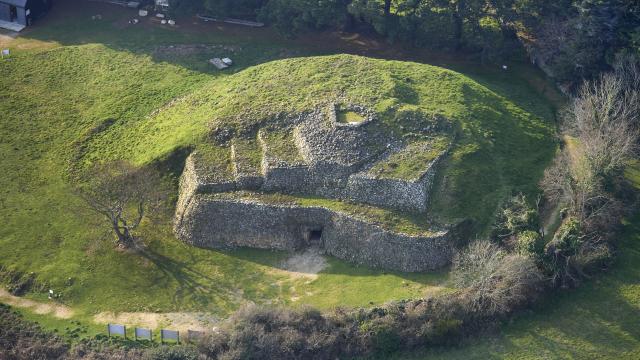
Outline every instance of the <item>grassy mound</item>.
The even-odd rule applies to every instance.
[[[470,217],[482,224],[487,224],[500,200],[513,191],[531,192],[555,148],[552,139],[551,110],[543,105],[524,107],[462,74],[429,65],[395,61],[387,61],[347,55],[330,56],[281,60],[253,67],[221,80],[212,80],[191,93],[175,100],[154,114],[120,126],[112,126],[91,139],[87,145],[88,158],[95,160],[106,158],[126,158],[140,164],[149,163],[185,146],[195,146],[207,142],[210,129],[223,128],[237,135],[245,134],[263,126],[278,127],[283,115],[309,111],[331,103],[349,103],[363,105],[375,110],[383,121],[379,131],[389,131],[408,137],[433,124],[434,118],[450,119],[459,136],[439,182],[440,189],[434,204],[434,213],[448,220]],[[394,164],[398,171],[411,173],[416,156],[405,156]]]
[[[504,77],[492,75],[471,77],[429,65],[342,55],[282,60],[248,68],[234,74],[222,75],[190,70],[177,63],[159,62],[152,56],[99,44],[67,45],[20,38],[24,50],[15,51],[13,60],[0,62],[0,169],[0,216],[5,220],[0,230],[0,269],[36,278],[30,297],[45,302],[49,287],[61,295],[60,301],[76,309],[76,318],[90,323],[96,313],[104,311],[209,311],[222,317],[245,302],[316,305],[325,308],[339,305],[366,306],[400,298],[414,298],[445,285],[446,274],[401,274],[372,270],[329,259],[329,266],[314,279],[296,278],[276,268],[289,254],[246,250],[230,253],[193,248],[175,240],[168,217],[163,225],[146,224],[140,233],[147,247],[144,255],[117,252],[100,226],[100,219],[84,208],[67,181],[70,169],[93,162],[121,158],[141,164],[161,163],[174,178],[180,173],[181,160],[188,149],[198,148],[205,158],[224,159],[219,173],[231,172],[229,150],[210,147],[207,138],[213,127],[228,127],[237,133],[250,132],[258,125],[269,123],[274,132],[264,135],[275,155],[293,163],[298,158],[288,150],[290,133],[278,129],[278,114],[305,111],[330,102],[362,104],[377,111],[384,123],[384,130],[409,133],[424,126],[422,122],[441,116],[451,120],[459,135],[438,184],[433,213],[447,219],[472,217],[485,224],[499,201],[511,191],[531,191],[553,150],[550,107],[526,85],[511,84]],[[38,320],[64,329],[69,323],[39,316]],[[167,32],[162,41],[172,40]],[[80,34],[90,39],[90,31]],[[114,36],[104,30],[101,36]]]

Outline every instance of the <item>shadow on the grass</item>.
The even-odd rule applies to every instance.
[[[224,294],[215,294],[217,288],[212,286],[216,280],[208,275],[193,268],[193,262],[181,261],[168,257],[148,248],[139,249],[138,253],[144,258],[148,260],[165,276],[176,281],[178,285],[177,291],[173,295],[173,303],[179,303],[187,296],[200,306],[206,307],[214,297],[224,297]]]

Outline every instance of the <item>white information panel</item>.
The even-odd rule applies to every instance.
[[[126,328],[124,325],[114,324],[108,324],[108,332],[109,336],[114,335],[119,335],[127,337],[126,336]]]
[[[135,338],[138,339],[145,339],[152,340],[152,331],[151,329],[139,328],[135,328]]]
[[[161,332],[161,339],[162,341],[167,340],[174,340],[178,342],[179,342],[179,331],[169,330],[162,329]]]

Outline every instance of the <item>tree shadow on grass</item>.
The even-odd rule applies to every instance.
[[[206,308],[214,298],[220,298],[228,302],[228,295],[220,292],[216,292],[216,287],[211,286],[220,279],[215,279],[193,268],[193,261],[179,261],[173,258],[168,257],[148,248],[138,250],[139,255],[153,264],[165,278],[175,281],[178,285],[172,299],[174,304],[184,303],[186,301],[192,301],[199,307]]]
[[[456,348],[432,348],[398,354],[392,358],[397,360],[458,359],[550,358],[634,358],[630,355],[640,351],[640,309],[622,297],[612,294],[616,291],[605,291],[604,297],[611,297],[605,302],[600,302],[600,296],[589,296],[594,292],[604,290],[600,289],[582,289],[577,292],[569,292],[558,298],[558,294],[553,294],[532,312],[515,317],[513,323],[500,328],[500,334],[483,333],[475,335]]]
[[[640,270],[637,266],[640,261],[640,217],[636,216],[631,225],[627,227],[622,235],[616,262],[608,272],[588,280],[578,289],[550,294],[535,308],[532,314],[516,317],[514,324],[506,328],[506,332],[514,334],[518,338],[531,337],[535,340],[525,342],[551,354],[573,357],[618,357],[622,354],[629,354],[640,351]],[[505,337],[500,339],[508,342],[510,347],[517,349],[522,346]]]
[[[592,300],[576,294],[569,294],[550,312],[546,309],[539,309],[531,316],[524,316],[516,319],[515,326],[506,327],[505,332],[511,336],[501,336],[497,338],[497,342],[502,347],[487,349],[517,356],[536,354],[541,357],[551,357],[584,358],[588,356],[596,358],[618,358],[623,354],[638,351],[640,344],[640,339],[637,326],[637,316],[635,329],[632,324],[634,315],[638,313],[638,309],[631,305],[624,299],[615,296],[606,303],[597,304]],[[479,338],[473,342],[480,343]]]

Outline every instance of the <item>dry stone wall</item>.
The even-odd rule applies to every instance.
[[[303,193],[308,187],[308,181],[309,168],[307,164],[302,161],[288,161],[279,158],[272,154],[262,132],[258,132],[258,140],[262,147],[263,151],[263,156],[261,164],[261,168],[264,180],[262,190],[270,192],[275,191],[293,193]]]
[[[235,181],[235,187],[243,189],[251,190],[255,190],[259,189],[262,185],[264,179],[262,175],[253,169],[249,167],[239,165],[240,163],[237,158],[238,149],[236,145],[231,145],[231,156],[233,163],[233,170]]]
[[[337,123],[335,111],[331,111],[327,114],[321,111],[317,111],[308,115],[295,129],[294,136],[297,145],[306,161],[311,164],[334,164],[352,173],[358,168],[375,158],[384,149],[379,146],[383,136],[368,129],[372,121],[365,122],[352,125]]]
[[[276,204],[266,204],[254,200],[222,199],[212,195],[196,194],[185,209],[183,217],[176,224],[176,233],[183,241],[196,246],[223,249],[238,247],[289,250],[298,249],[313,245],[309,236],[310,231],[321,231],[320,246],[329,254],[348,261],[369,266],[407,272],[427,271],[437,269],[445,265],[450,261],[453,251],[452,243],[449,231],[442,231],[431,236],[414,236],[393,232],[348,214],[321,207],[304,207],[296,205]]]
[[[239,165],[237,160],[239,151],[235,143],[230,147],[231,157],[233,161],[233,179],[222,178],[211,180],[206,171],[192,164],[197,161],[192,157],[188,159],[182,186],[200,193],[209,193],[239,190],[244,190],[313,195],[337,199],[348,200],[378,206],[418,212],[425,211],[437,165],[447,152],[444,152],[429,164],[425,164],[425,171],[418,179],[377,178],[366,171],[378,161],[391,153],[393,149],[402,150],[397,144],[390,144],[387,139],[367,130],[375,119],[370,114],[365,121],[355,124],[342,124],[337,122],[334,112],[327,116],[325,112],[317,111],[299,119],[293,132],[293,140],[302,160],[293,162],[288,162],[270,155],[267,145],[259,131],[256,142],[261,147],[262,158],[259,166],[255,168]]]
[[[349,177],[346,194],[350,200],[356,202],[411,211],[423,212],[427,210],[427,205],[432,187],[438,164],[445,155],[446,151],[440,154],[435,160],[430,163],[426,172],[419,178],[415,180],[405,180],[389,178],[377,178],[369,174],[368,171],[363,171]]]

